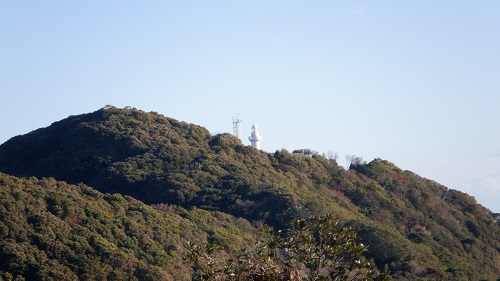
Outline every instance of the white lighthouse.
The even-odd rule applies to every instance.
[[[258,129],[256,124],[255,123],[252,127],[252,131],[250,136],[249,139],[251,142],[251,146],[255,148],[260,150],[260,141],[262,140],[262,136],[259,134]]]

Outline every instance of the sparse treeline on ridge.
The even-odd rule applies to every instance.
[[[15,137],[0,146],[0,176],[1,203],[0,208],[0,261],[0,274],[6,279],[21,276],[28,280],[27,272],[40,279],[56,276],[62,279],[93,279],[98,274],[92,266],[98,266],[107,280],[118,279],[122,276],[139,279],[187,280],[193,271],[181,258],[187,251],[183,243],[189,241],[211,242],[225,248],[221,258],[227,258],[257,241],[257,226],[268,225],[277,230],[288,230],[294,221],[314,215],[332,214],[342,225],[354,228],[361,242],[369,246],[364,258],[373,261],[381,272],[387,272],[393,279],[452,280],[493,280],[500,277],[500,229],[498,215],[477,204],[473,197],[401,169],[386,160],[376,159],[368,163],[354,162],[347,171],[334,160],[317,155],[310,157],[298,157],[285,150],[269,154],[241,144],[240,140],[229,134],[211,135],[205,128],[131,108],[122,109],[108,107],[92,113],[72,116],[22,136]]]

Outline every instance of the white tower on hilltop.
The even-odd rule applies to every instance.
[[[250,142],[251,140],[251,146],[255,148],[260,150],[260,141],[262,140],[262,136],[259,134],[258,129],[256,124],[255,123],[252,127],[252,132],[250,137],[249,138]]]

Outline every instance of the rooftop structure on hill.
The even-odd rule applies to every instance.
[[[306,149],[298,149],[293,151],[292,153],[294,156],[298,156],[313,157],[313,156],[318,154],[318,152],[309,148],[304,148]]]

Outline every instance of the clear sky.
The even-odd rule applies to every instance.
[[[232,132],[232,117],[237,113],[242,120],[244,137],[248,137],[252,124],[257,123],[263,137],[262,146],[264,150],[311,148],[323,153],[331,151],[340,153],[339,163],[345,164],[344,154],[354,154],[368,160],[375,158],[387,159],[400,167],[472,195],[482,204],[496,212],[500,211],[500,1],[415,1],[161,1],[0,1],[0,143],[69,116],[94,111],[108,104],[119,107],[130,106],[147,111],[155,111],[176,119],[204,126],[213,133]]]

